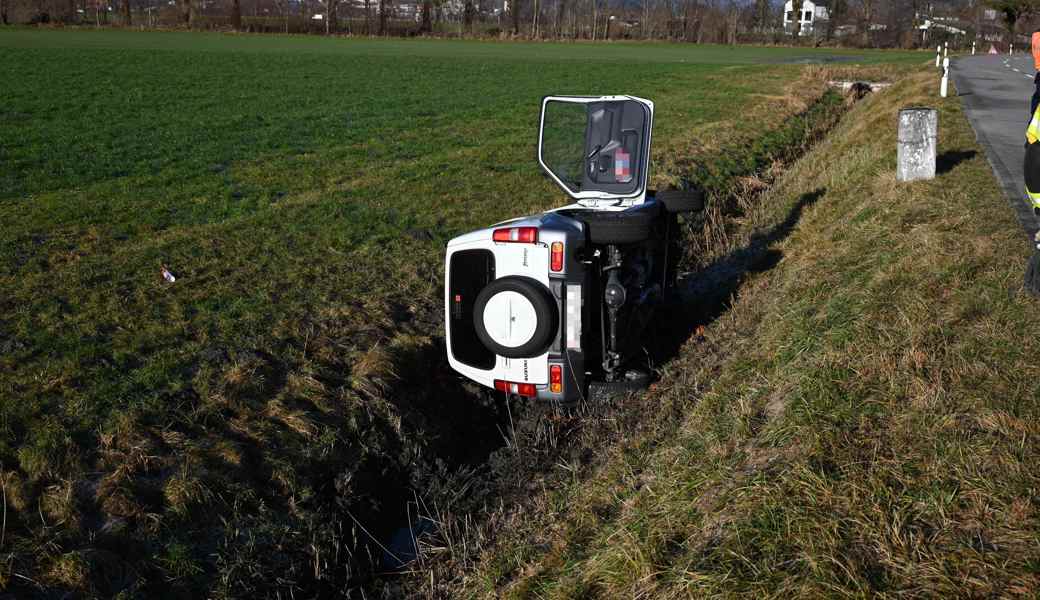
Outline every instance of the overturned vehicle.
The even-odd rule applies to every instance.
[[[651,382],[641,339],[654,311],[674,291],[678,258],[676,214],[703,210],[703,195],[695,191],[672,190],[655,193],[646,191],[654,108],[652,101],[630,96],[573,97],[553,95],[542,100],[537,157],[543,170],[571,197],[573,203],[544,213],[510,220],[454,238],[447,246],[445,276],[446,346],[451,367],[475,382],[513,395],[565,402],[645,388]]]

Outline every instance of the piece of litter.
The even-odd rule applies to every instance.
[[[165,265],[162,265],[161,269],[161,273],[163,277],[167,282],[172,283],[176,281],[176,277],[171,273]]]

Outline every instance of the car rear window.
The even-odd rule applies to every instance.
[[[495,263],[493,253],[487,250],[467,250],[454,253],[450,258],[449,292],[450,348],[455,358],[461,362],[470,366],[486,370],[493,368],[495,364],[495,355],[483,345],[477,337],[474,322],[473,310],[475,299],[482,289],[495,278]]]

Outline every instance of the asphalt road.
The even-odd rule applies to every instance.
[[[1025,131],[1031,116],[1029,111],[1035,72],[1031,56],[1027,54],[1005,55],[981,55],[957,58],[950,67],[954,84],[978,139],[1022,226],[1031,239],[1040,225],[1026,199],[1023,174]]]

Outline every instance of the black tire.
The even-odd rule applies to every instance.
[[[594,401],[611,399],[647,389],[652,382],[652,376],[647,372],[636,370],[629,370],[622,380],[612,382],[598,381],[589,382],[589,398]]]
[[[507,276],[493,281],[480,292],[475,301],[473,312],[473,318],[476,335],[483,345],[496,354],[509,358],[530,358],[542,354],[549,346],[558,327],[558,309],[544,285],[532,279],[518,276]],[[488,301],[497,294],[506,291],[516,292],[528,300],[534,308],[537,319],[535,330],[530,340],[520,346],[512,347],[501,345],[491,338],[485,327],[483,316]]]
[[[702,190],[694,188],[689,190],[675,189],[658,191],[655,196],[655,199],[662,204],[669,213],[676,214],[704,211],[705,205],[704,194]]]
[[[574,216],[585,223],[590,242],[597,244],[628,244],[641,242],[650,239],[656,215],[646,210],[598,211],[588,210]]]

